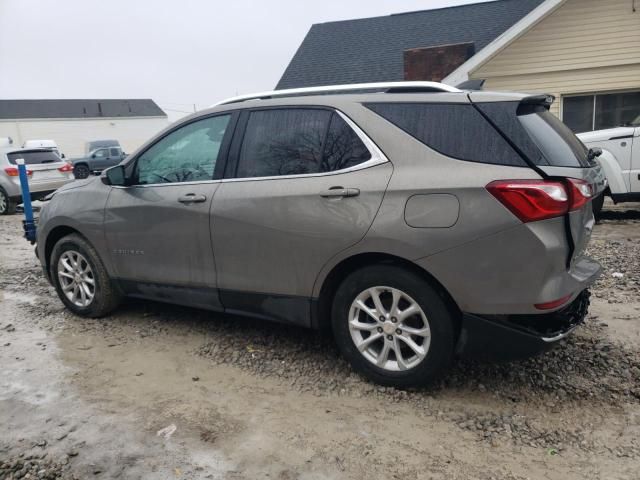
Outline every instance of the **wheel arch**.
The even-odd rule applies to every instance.
[[[62,238],[71,234],[76,234],[82,237],[87,242],[91,243],[79,230],[67,225],[60,225],[55,227],[48,233],[45,241],[44,258],[44,263],[48,273],[50,274],[50,261],[54,246]]]
[[[325,330],[331,327],[331,307],[338,288],[344,279],[353,272],[364,267],[374,265],[394,265],[404,268],[417,274],[433,287],[441,297],[456,320],[455,330],[458,335],[462,318],[462,313],[454,299],[442,284],[429,272],[407,259],[387,253],[372,252],[355,254],[344,259],[333,267],[323,280],[312,319],[312,323],[315,328]]]

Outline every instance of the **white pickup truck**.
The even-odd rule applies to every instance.
[[[596,160],[601,164],[608,181],[608,188],[600,198],[593,202],[594,214],[598,215],[602,207],[605,195],[611,197],[614,203],[627,202],[640,202],[640,115],[631,125],[602,130],[583,133],[577,135],[588,148],[600,148],[603,152]]]

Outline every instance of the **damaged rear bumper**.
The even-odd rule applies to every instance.
[[[464,313],[462,322],[460,335],[456,349],[456,353],[461,357],[484,360],[512,360],[526,358],[536,355],[549,349],[559,341],[567,336],[579,325],[584,321],[588,310],[590,294],[588,290],[583,290],[573,302],[563,309],[552,313],[533,315],[508,315],[482,316]]]

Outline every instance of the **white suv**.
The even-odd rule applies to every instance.
[[[40,199],[66,184],[74,180],[73,169],[71,165],[60,158],[53,149],[32,149],[6,148],[0,150],[0,215],[10,214],[14,212],[16,205],[22,202],[20,184],[16,159],[24,159],[27,170],[32,201]]]
[[[577,135],[588,148],[600,148],[603,152],[597,159],[604,171],[609,185],[604,195],[610,196],[615,203],[640,201],[640,115],[628,125],[604,130],[582,133]],[[602,207],[604,196],[593,202],[594,212],[597,215]]]

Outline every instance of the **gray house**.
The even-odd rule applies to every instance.
[[[497,1],[369,18],[324,23],[313,25],[275,88],[280,89],[313,86],[387,81],[420,80],[440,81],[446,77],[541,4],[544,0],[499,0]]]

